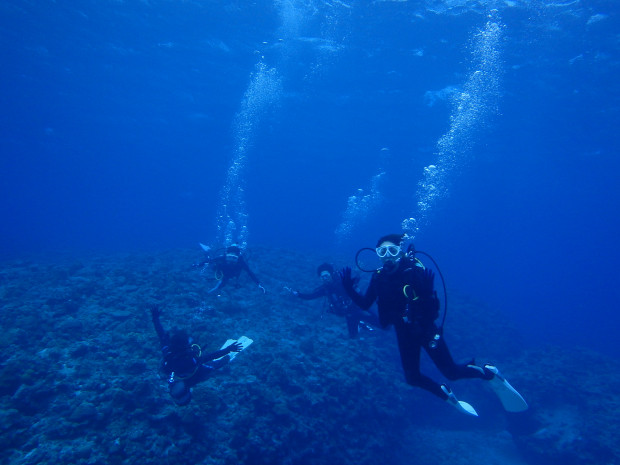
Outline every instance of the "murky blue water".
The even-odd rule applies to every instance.
[[[352,256],[359,247],[372,246],[381,234],[408,231],[418,247],[434,255],[449,285],[503,310],[535,341],[583,345],[617,356],[620,352],[613,329],[618,324],[618,216],[619,26],[617,5],[610,1],[529,2],[401,1],[310,1],[210,2],[1,2],[0,43],[3,58],[0,79],[0,174],[1,256],[12,257],[52,253],[197,247],[198,242],[277,246]]]

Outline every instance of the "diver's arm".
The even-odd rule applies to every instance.
[[[368,310],[376,299],[377,297],[377,286],[375,276],[377,275],[373,275],[365,294],[363,296],[354,289],[355,281],[351,276],[351,269],[347,267],[341,271],[341,277],[343,286],[346,292],[355,304],[363,310]]]
[[[215,261],[215,259],[214,259],[209,256],[208,255],[205,259],[199,262],[192,264],[193,267],[203,267]]]
[[[320,286],[313,291],[309,293],[304,293],[296,291],[294,291],[294,295],[299,298],[303,300],[313,300],[324,296],[327,295],[326,287],[324,286]]]
[[[368,311],[372,305],[375,301],[377,297],[376,283],[374,279],[371,280],[365,294],[363,296],[353,289],[349,295],[355,304],[363,310]]]
[[[159,308],[157,306],[153,306],[150,310],[151,311],[152,321],[160,341],[161,347],[168,345],[169,341],[169,336],[167,332],[163,328],[159,320],[160,312]]]
[[[203,363],[215,360],[227,355],[231,352],[239,352],[242,350],[241,343],[235,342],[228,346],[215,352],[201,356],[199,362]]]
[[[248,274],[253,281],[258,285],[260,285],[260,281],[257,277],[250,269],[247,263],[244,259],[243,257],[239,257],[239,262],[242,267]]]

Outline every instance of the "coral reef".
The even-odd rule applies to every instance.
[[[0,273],[0,429],[0,462],[8,464],[77,464],[200,463],[217,465],[248,464],[388,464],[551,463],[620,463],[620,452],[613,441],[617,434],[619,372],[617,364],[587,351],[540,348],[525,351],[507,319],[469,298],[452,294],[446,337],[456,358],[464,360],[474,355],[482,362],[495,361],[532,404],[527,418],[506,418],[488,386],[478,380],[453,382],[455,393],[477,407],[481,418],[467,418],[428,393],[405,385],[392,331],[366,331],[359,340],[349,340],[344,320],[325,313],[321,301],[308,302],[293,298],[283,288],[307,289],[316,286],[314,268],[326,258],[258,247],[250,251],[249,262],[267,289],[266,295],[244,276],[217,295],[207,293],[213,277],[190,266],[199,254],[185,250],[141,254],[5,262]],[[185,328],[206,351],[216,351],[227,338],[247,335],[256,341],[248,350],[194,389],[191,405],[178,408],[168,396],[166,379],[159,372],[161,354],[147,308],[155,303],[161,307],[163,326]],[[422,370],[439,379],[440,375],[425,357]]]

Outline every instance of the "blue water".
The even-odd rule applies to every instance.
[[[619,7],[612,1],[525,2],[287,1],[176,2],[159,0],[144,2],[1,2],[0,43],[3,64],[0,76],[0,257],[13,258],[46,254],[173,249],[227,240],[350,256],[385,233],[400,232],[403,219],[424,217],[415,236],[416,246],[436,257],[450,287],[498,308],[519,325],[531,341],[585,346],[619,357],[615,333],[617,325],[620,190],[618,186],[620,86]],[[434,164],[441,170],[440,192],[422,213],[418,206],[425,167]],[[475,111],[457,107],[464,93],[482,99]],[[368,200],[346,217],[348,198]],[[455,133],[443,162],[441,139]],[[351,225],[345,238],[335,233],[346,218]],[[227,188],[233,193],[226,201],[221,196]]]

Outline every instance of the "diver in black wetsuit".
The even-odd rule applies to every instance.
[[[203,262],[193,265],[198,266],[213,265],[215,276],[218,281],[217,285],[208,291],[210,293],[223,288],[230,279],[240,277],[241,271],[245,270],[251,279],[256,283],[263,293],[265,293],[265,289],[260,282],[256,275],[250,269],[241,252],[240,248],[236,245],[231,245],[225,249],[225,254],[217,256],[213,258],[208,258]]]
[[[162,370],[169,376],[169,393],[177,405],[182,406],[187,405],[191,400],[191,388],[209,377],[211,372],[227,364],[231,359],[229,353],[241,351],[241,345],[236,342],[223,349],[210,354],[202,354],[201,348],[196,344],[192,343],[192,339],[183,331],[176,331],[171,335],[163,329],[159,319],[160,311],[158,307],[151,307],[152,320],[160,341],[163,358]]]
[[[407,383],[424,389],[449,402],[462,412],[477,416],[473,407],[465,402],[458,401],[447,385],[441,385],[420,372],[420,349],[424,349],[444,376],[450,380],[466,378],[475,378],[493,380],[492,386],[507,411],[518,412],[527,409],[527,405],[523,399],[501,375],[495,366],[489,365],[482,367],[476,366],[473,361],[468,364],[458,364],[453,361],[443,336],[434,321],[439,317],[439,300],[434,289],[434,274],[432,270],[425,269],[422,263],[410,257],[401,250],[402,235],[395,234],[382,237],[377,243],[376,252],[383,263],[382,267],[374,272],[365,294],[361,296],[354,288],[355,282],[348,267],[342,270],[341,277],[344,288],[353,301],[362,309],[368,309],[376,299],[380,323],[383,329],[393,325],[396,333],[402,365]]]
[[[327,312],[340,316],[344,316],[347,324],[348,332],[350,338],[358,338],[360,326],[368,324],[378,327],[379,323],[377,316],[369,311],[365,312],[356,305],[347,294],[338,275],[335,273],[332,265],[328,263],[323,263],[317,269],[317,273],[323,283],[311,293],[303,293],[295,290],[291,291],[293,295],[305,300],[312,300],[322,297],[326,297],[328,308]]]

